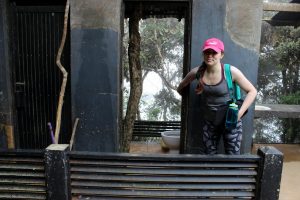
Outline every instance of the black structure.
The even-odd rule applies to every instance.
[[[224,61],[240,68],[249,79],[256,85],[260,30],[260,25],[263,9],[263,2],[259,0],[245,1],[193,0],[103,0],[99,1],[89,0],[71,0],[70,27],[68,36],[73,36],[66,43],[64,51],[63,64],[69,72],[69,78],[64,101],[60,143],[68,143],[70,139],[72,121],[79,117],[79,124],[76,132],[74,148],[78,150],[87,151],[117,152],[119,148],[122,123],[122,93],[121,89],[122,73],[121,57],[123,20],[137,7],[143,10],[143,18],[154,17],[174,17],[185,20],[184,74],[201,63],[201,43],[209,37],[217,37],[223,40],[227,49]],[[61,36],[65,0],[44,1],[32,0],[0,0],[0,55],[1,59],[0,66],[0,126],[4,126],[9,143],[8,148],[22,148],[26,149],[45,148],[51,143],[47,123],[51,122],[54,127],[58,98],[58,94],[61,81],[61,74],[55,64],[56,54]],[[194,94],[195,84],[192,84],[187,94],[183,99],[181,130],[181,153],[201,153],[201,122],[202,118],[201,97]],[[252,144],[254,105],[244,119],[244,133],[242,147],[242,153],[250,153]],[[211,16],[207,21],[207,16]]]
[[[0,7],[0,97],[0,126],[3,126],[11,132],[6,131],[8,138],[8,148],[35,149],[42,149],[51,144],[51,140],[47,123],[51,122],[54,129],[55,127],[57,106],[62,78],[61,73],[56,64],[56,56],[60,43],[62,35],[65,0],[44,1],[28,0],[30,1],[14,0],[0,0]],[[71,114],[70,91],[70,78],[67,84],[62,114],[61,133],[59,139],[61,143],[69,143],[71,132]],[[70,43],[68,35],[61,61],[69,73],[70,71]]]
[[[35,150],[16,150],[12,151],[0,151],[0,199],[22,199],[26,200],[31,199],[40,199],[38,200],[46,199],[47,194],[47,190],[45,168],[45,162],[44,155],[45,151]]]
[[[273,26],[293,26],[296,28],[300,26],[300,12],[293,12],[281,11],[274,15],[268,23],[272,25]],[[300,4],[300,0],[291,0],[289,3],[290,5],[297,4],[299,5]]]
[[[69,158],[67,155],[67,151],[69,151],[69,146],[67,145],[51,145],[46,149],[45,156],[45,173],[46,179],[47,191],[51,191],[52,192],[47,192],[47,200],[56,200],[60,199],[65,200],[71,200],[70,189],[70,185],[69,162]]]
[[[12,32],[15,38],[12,42],[14,76],[13,81],[15,92],[15,104],[17,124],[18,125],[15,133],[18,143],[18,148],[27,149],[41,149],[47,147],[51,142],[51,138],[49,132],[48,121],[55,128],[56,117],[60,88],[62,80],[62,74],[56,64],[56,58],[62,35],[64,18],[64,6],[59,5],[45,6],[37,4],[34,6],[23,5],[18,2],[12,6],[13,13]],[[69,143],[71,131],[71,113],[70,90],[70,77],[67,84],[62,113],[61,133],[59,139],[60,143]],[[69,33],[61,60],[67,71],[70,73],[70,44]]]
[[[67,200],[71,198],[80,199],[189,199],[214,197],[220,199],[232,199],[278,200],[283,160],[283,154],[272,147],[264,147],[259,150],[257,155],[242,155],[238,156],[222,155],[209,156],[205,155],[162,155],[122,154],[113,153],[79,152],[69,152],[67,145],[50,145],[46,151],[35,152],[31,151],[0,151],[0,199],[51,199],[55,200],[62,199]]]
[[[261,186],[260,186],[258,191],[259,197],[259,199],[278,199],[279,197],[279,192],[278,193],[274,193],[274,192],[270,190],[270,187],[276,189],[274,188],[278,188],[278,192],[279,191],[281,178],[281,173],[277,173],[275,172],[280,172],[282,171],[283,159],[282,154],[281,154],[277,152],[279,151],[274,148],[264,147],[258,150],[257,154],[263,158],[260,162],[261,167],[259,172],[261,179]]]
[[[165,131],[174,130],[180,130],[181,128],[181,122],[179,121],[148,121],[138,120],[134,122],[133,137],[134,140],[134,137],[161,137],[161,133]]]

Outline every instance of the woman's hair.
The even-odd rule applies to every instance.
[[[204,88],[204,84],[202,78],[207,67],[206,63],[203,61],[201,65],[199,67],[197,72],[196,73],[196,78],[198,81],[198,82],[197,86],[195,90],[196,94],[200,94],[202,93]]]

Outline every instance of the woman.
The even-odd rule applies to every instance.
[[[228,102],[231,100],[227,84],[224,73],[224,65],[220,62],[224,55],[224,45],[222,41],[216,38],[211,38],[206,40],[202,48],[204,61],[201,66],[192,69],[180,83],[177,89],[178,93],[182,95],[182,90],[191,82],[196,79],[198,80],[198,85],[196,89],[196,94],[202,94],[205,102],[204,112],[203,141],[206,154],[216,154],[219,139],[221,135],[223,135],[225,151],[226,154],[240,154],[240,150],[242,135],[242,125],[241,118],[246,111],[256,98],[257,91],[251,83],[243,74],[240,70],[233,66],[230,67],[232,77],[232,81],[237,83],[247,94],[241,107],[238,112],[238,121],[236,127],[232,129],[226,129],[225,124],[226,112],[228,108]]]

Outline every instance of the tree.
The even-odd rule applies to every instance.
[[[155,96],[155,100],[150,106],[149,104],[148,110],[150,111],[149,119],[153,118],[157,120],[161,120],[165,121],[172,120],[176,120],[178,115],[180,114],[180,100],[176,98],[172,90],[166,87],[163,87]]]
[[[144,58],[142,61],[143,70],[154,72],[159,75],[163,83],[162,89],[155,96],[155,101],[149,106],[149,110],[160,110],[159,115],[157,119],[166,120],[174,120],[174,116],[180,117],[180,102],[174,94],[182,76],[184,43],[184,22],[182,21],[178,22],[178,20],[174,18],[169,18],[165,19],[147,19],[140,25],[143,27],[142,38],[142,48],[145,50],[143,54]]]
[[[260,64],[259,75],[270,73],[274,76],[273,82],[274,81],[273,87],[269,87],[267,84],[270,77],[262,79],[263,78],[258,79],[260,85],[265,94],[273,94],[277,104],[280,100],[279,96],[294,94],[298,90],[299,86],[300,54],[300,36],[300,28],[295,29],[291,27],[270,27],[268,28],[263,28],[263,30],[267,30],[268,39],[262,39],[261,50]],[[277,66],[272,69],[277,71],[270,72],[270,67]],[[263,27],[269,26],[264,24]]]
[[[138,108],[139,101],[142,94],[142,71],[140,61],[140,39],[141,41],[139,30],[139,22],[141,14],[141,10],[136,9],[133,13],[129,20],[129,38],[128,57],[129,61],[130,83],[130,90],[129,99],[127,105],[127,109],[123,124],[123,136],[121,141],[122,143],[121,147],[121,151],[125,152],[129,152],[130,146],[130,140],[131,142],[133,128]]]
[[[270,76],[264,77],[264,79],[258,79],[258,82],[265,94],[270,94],[274,96],[274,103],[291,104],[299,104],[300,94],[300,79],[299,75],[300,71],[300,28],[286,27],[272,27],[264,24],[262,29],[267,32],[263,35],[268,35],[268,37],[262,38],[261,51],[260,67],[264,67],[258,70],[264,71],[258,74],[266,73],[266,72],[270,66],[276,66],[272,74],[274,75],[273,79],[273,83],[270,84]],[[299,135],[297,135],[300,131],[299,119],[283,119],[281,122],[283,132],[282,137],[282,142],[295,142],[300,139]]]
[[[138,21],[137,19],[133,25],[133,17],[132,15],[129,20],[129,26],[126,20],[124,25],[129,27],[129,34],[128,59],[123,56],[124,76],[125,80],[130,80],[130,93],[127,104],[126,115],[123,121],[122,151],[128,151],[132,133],[133,124],[135,119],[138,118],[140,112],[139,110],[140,96],[143,89],[139,88],[143,85],[143,81],[149,72],[155,72],[160,76],[164,84],[164,90],[158,93],[155,104],[160,106],[150,108],[148,116],[152,119],[163,111],[166,121],[168,116],[173,116],[168,113],[180,112],[180,105],[179,101],[173,94],[180,79],[182,74],[183,34],[183,22],[178,22],[175,18],[165,19],[150,19]],[[127,45],[126,41],[127,37],[125,27],[125,39],[123,53],[127,52]],[[139,41],[141,52],[137,49],[133,50],[131,45],[134,44],[137,48]],[[132,34],[139,34],[141,37],[135,38]],[[171,109],[165,108],[169,105],[174,105]],[[134,33],[132,25],[137,26],[140,22],[140,26],[134,28]],[[133,72],[137,73],[135,78]],[[167,104],[163,104],[162,102],[168,102]],[[139,65],[141,69],[136,68]],[[140,64],[136,64],[139,60]]]

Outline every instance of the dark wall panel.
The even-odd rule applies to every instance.
[[[202,63],[202,45],[205,40],[212,37],[220,38],[224,42],[225,48],[225,55],[223,59],[223,63],[228,63],[239,68],[252,83],[256,86],[257,81],[257,77],[260,37],[261,32],[262,2],[258,0],[253,1],[241,0],[238,1],[234,0],[226,1],[212,0],[208,1],[202,0],[195,0],[193,1],[191,51],[191,69]],[[203,102],[200,95],[195,95],[195,91],[196,83],[194,82],[190,88],[190,95],[188,111],[188,130],[186,152],[202,152],[202,132],[201,124],[203,117],[203,113],[202,108]],[[248,153],[251,151],[251,147],[253,131],[253,126],[254,106],[251,106],[248,113],[243,120],[243,130],[242,153]]]
[[[119,126],[121,122],[120,109],[120,76],[121,64],[120,60],[121,52],[121,31],[122,1],[120,0],[104,0],[99,2],[91,0],[82,1],[80,0],[73,0],[71,3],[71,50],[72,80],[72,119],[79,118],[75,139],[75,150],[84,151],[91,151],[114,152],[118,151]]]
[[[118,106],[118,69],[114,67],[118,65],[118,49],[114,48],[118,45],[118,33],[111,30],[99,29],[72,29],[72,61],[75,67],[72,72],[72,94],[73,104],[72,108],[74,117],[79,119],[76,136],[75,145],[75,150],[104,151],[115,151],[116,143],[115,135],[117,131],[117,127],[118,119],[117,120]]]

